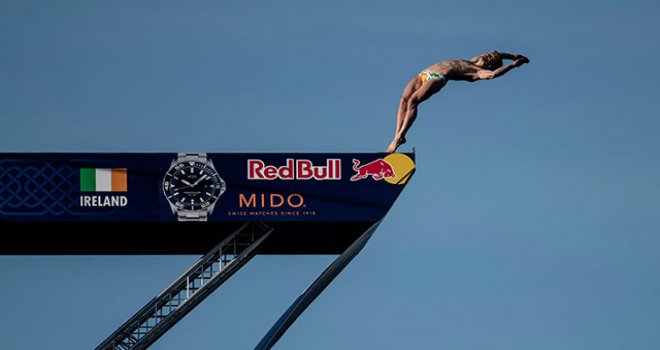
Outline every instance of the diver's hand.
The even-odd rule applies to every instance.
[[[525,57],[523,57],[515,60],[512,64],[515,67],[519,67],[523,65],[524,64],[529,63],[529,59]]]
[[[514,54],[514,60],[522,60],[524,64],[525,63],[529,63],[530,62],[528,58],[525,56],[520,54],[516,54],[515,56]]]

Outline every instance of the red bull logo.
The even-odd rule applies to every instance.
[[[384,180],[380,183],[388,183],[394,185],[403,185],[409,180],[415,169],[415,164],[413,160],[405,154],[399,153],[394,153],[362,165],[359,160],[353,158],[353,169],[356,173],[349,179],[354,182],[362,180],[370,177],[377,181]]]
[[[356,159],[353,159],[353,170],[357,173],[351,177],[350,181],[357,181],[362,180],[370,176],[377,181],[388,178],[397,178],[397,176],[392,165],[388,162],[381,158],[366,164],[360,166],[360,161]]]
[[[303,159],[287,159],[285,164],[281,166],[266,165],[264,161],[257,159],[249,159],[247,162],[247,178],[250,180],[341,180],[341,159],[326,159],[326,165],[314,165],[311,160]]]

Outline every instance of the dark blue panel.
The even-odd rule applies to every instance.
[[[205,214],[211,222],[235,221],[306,222],[372,222],[381,219],[393,203],[414,170],[413,155],[376,153],[348,154],[227,154],[209,153],[205,158],[212,161],[215,173],[204,171],[203,167],[183,169],[184,175],[178,174],[179,182],[170,186],[182,200],[180,211],[193,211],[193,205],[210,205],[202,200],[208,196],[214,204],[212,212]],[[0,220],[7,222],[31,221],[66,222],[176,222],[185,214],[176,215],[163,189],[166,174],[178,156],[174,153],[147,154],[143,153],[120,154],[96,153],[67,154],[55,153],[33,154],[19,153],[15,154],[0,154]],[[127,169],[127,192],[81,192],[80,168]],[[222,180],[222,195],[212,198],[214,187],[220,191],[211,178],[216,172]]]

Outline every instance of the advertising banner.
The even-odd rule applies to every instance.
[[[357,153],[345,154],[294,153],[288,154],[186,153],[0,153],[0,231],[30,231],[28,235],[13,235],[0,246],[0,254],[133,253],[180,253],[201,252],[246,222],[263,222],[279,229],[272,236],[267,247],[272,253],[311,253],[340,251],[367,227],[385,215],[415,171],[414,154]],[[99,234],[109,229],[113,234]]]

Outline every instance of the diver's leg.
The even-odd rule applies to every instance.
[[[406,86],[402,94],[397,112],[397,123],[395,133],[394,132],[395,138],[399,133],[402,125],[406,114],[407,114],[408,103],[409,99],[413,94],[422,84],[420,79],[416,75]]]
[[[406,142],[405,136],[417,117],[417,110],[419,103],[423,102],[436,93],[444,86],[444,82],[437,80],[431,80],[423,84],[419,89],[415,91],[409,99],[402,125],[401,126],[387,150],[388,154],[394,152],[398,147]]]

